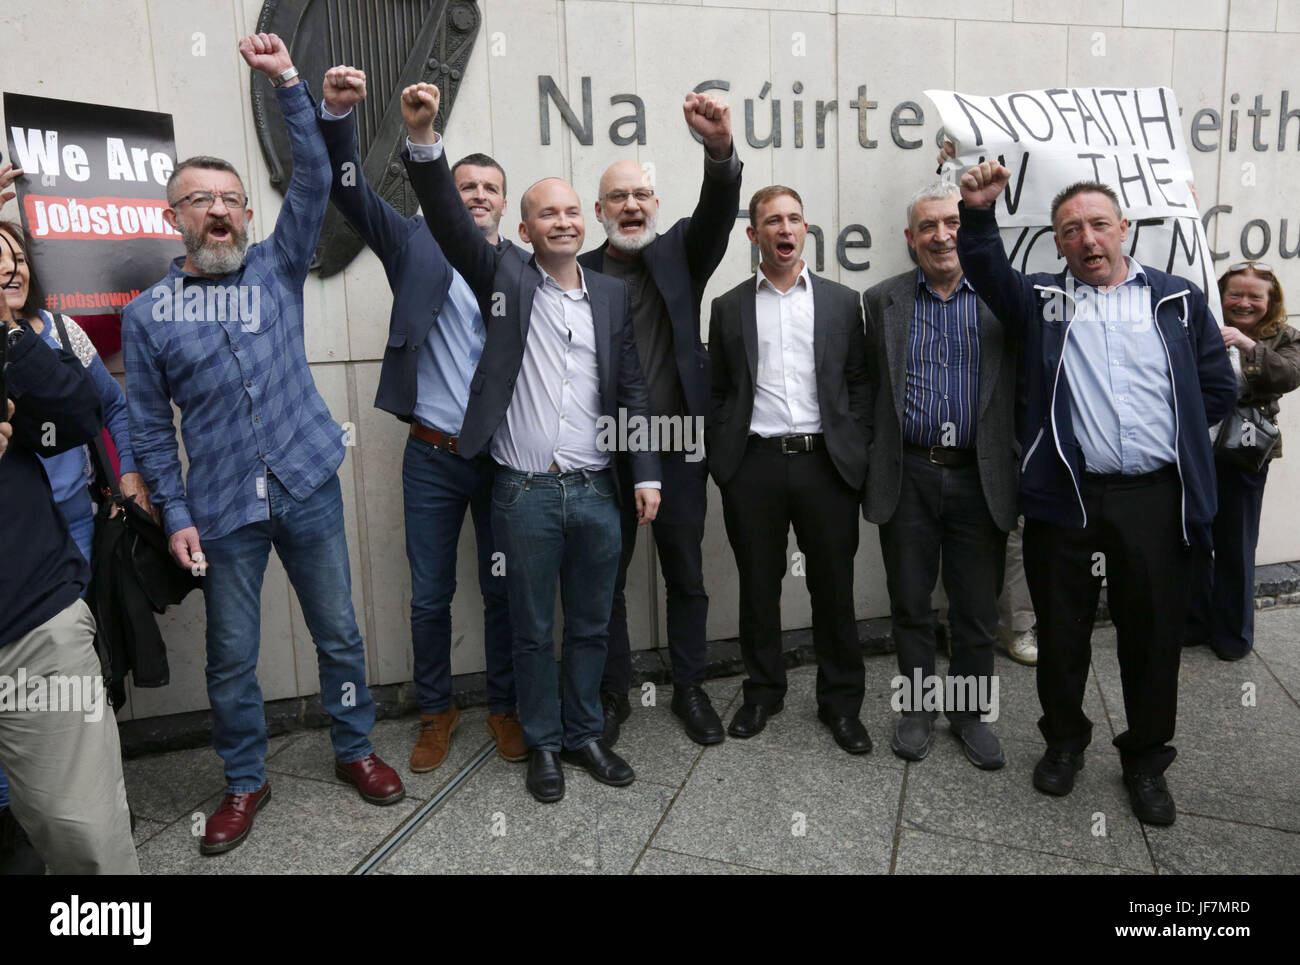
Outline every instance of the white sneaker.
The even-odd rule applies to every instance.
[[[1032,628],[1022,633],[1013,634],[1007,644],[1007,653],[1010,658],[1019,663],[1029,666],[1035,666],[1037,662],[1038,650],[1037,646],[1036,629]]]

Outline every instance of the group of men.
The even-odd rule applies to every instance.
[[[527,762],[525,787],[541,803],[563,798],[566,762],[615,787],[633,783],[634,771],[613,749],[630,711],[631,659],[624,590],[639,525],[651,524],[665,585],[674,715],[701,745],[758,735],[785,704],[779,599],[793,525],[812,603],[817,713],[839,747],[854,755],[873,749],[860,715],[865,681],[853,600],[860,513],[878,525],[901,676],[934,677],[936,620],[930,598],[941,571],[949,603],[950,677],[990,679],[1008,534],[1023,512],[1026,571],[1038,621],[1040,726],[1048,746],[1033,781],[1046,794],[1068,794],[1091,734],[1082,705],[1100,579],[1093,562],[1104,553],[1129,726],[1116,740],[1135,813],[1144,821],[1170,823],[1175,809],[1161,774],[1171,761],[1188,544],[1202,538],[1215,509],[1208,431],[1232,405],[1233,375],[1201,292],[1122,255],[1128,227],[1112,190],[1091,181],[1066,187],[1052,208],[1063,273],[1025,277],[1007,263],[992,209],[1008,175],[995,161],[919,190],[908,205],[905,237],[918,265],[862,295],[813,273],[801,256],[808,229],[796,190],[766,186],[749,199],[747,236],[759,249],[759,270],[713,301],[706,352],[699,337],[702,293],[725,253],[740,201],[741,171],[725,103],[688,93],[684,118],[705,149],[703,182],[693,214],[658,232],[659,197],[646,168],[627,160],[604,171],[594,207],[608,240],[587,253],[580,196],[558,177],[536,181],[520,197],[520,249],[499,234],[506,207],[506,172],[483,153],[450,165],[435,126],[441,95],[428,83],[404,89],[405,169],[424,216],[403,217],[360,176],[354,109],[365,96],[365,74],[346,65],[329,70],[317,106],[275,35],[240,42],[244,59],[271,80],[288,128],[294,169],[274,231],[250,247],[247,190],[229,163],[200,155],[177,164],[167,188],[167,218],[186,244],[165,280],[127,307],[122,316],[128,397],[137,456],[179,564],[205,574],[207,677],[215,747],[226,765],[226,797],[206,823],[200,851],[213,855],[241,845],[270,794],[258,660],[261,584],[271,546],[282,559],[316,645],[338,776],[379,806],[402,799],[402,778],[375,754],[368,737],[375,716],[353,607],[339,480],[344,440],[312,381],[303,345],[303,284],[330,199],[382,261],[394,298],[376,405],[409,424],[403,478],[415,683],[422,717],[409,768],[424,773],[442,764],[460,717],[452,699],[450,615],[458,538],[468,505],[476,528],[491,732],[503,759]],[[717,483],[739,577],[743,702],[725,730],[703,687],[707,598],[701,557],[708,473]],[[157,321],[154,299],[215,284],[260,286],[260,317]],[[707,462],[686,451],[608,442],[601,426],[660,416],[706,425]],[[947,705],[951,730],[977,768],[997,769],[1006,757],[978,706]],[[890,746],[916,762],[931,750],[937,714],[918,705],[900,715]],[[182,483],[171,404],[180,408],[189,475]],[[563,608],[562,661],[556,667],[554,635],[556,577]],[[1135,284],[1151,298],[1114,297]]]

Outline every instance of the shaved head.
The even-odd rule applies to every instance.
[[[644,186],[653,188],[649,174],[639,162],[628,159],[616,162],[608,167],[602,176],[599,185],[599,196],[602,200],[608,192],[616,187],[627,185],[634,187]]]
[[[557,182],[576,196],[576,193],[568,183],[557,177],[546,177],[535,182],[527,188],[520,200],[520,215],[524,222],[528,220],[531,200],[535,190],[550,182]]]

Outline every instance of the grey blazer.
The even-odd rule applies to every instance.
[[[904,405],[908,358],[908,341],[915,309],[916,269],[912,269],[878,283],[863,295],[868,361],[871,374],[872,441],[869,453],[863,512],[867,520],[881,525],[891,520],[898,502],[902,467]],[[1011,531],[1017,524],[1018,453],[1014,425],[1016,381],[1016,344],[1006,338],[1002,324],[980,299],[978,314],[980,330],[980,365],[975,447],[981,483],[991,516],[1000,530]]]

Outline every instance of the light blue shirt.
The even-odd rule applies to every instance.
[[[1176,425],[1169,364],[1163,339],[1155,328],[1149,287],[1141,266],[1127,256],[1128,275],[1122,284],[1105,292],[1084,284],[1067,273],[1067,288],[1074,297],[1074,312],[1063,354],[1065,375],[1068,380],[1073,427],[1088,472],[1132,475],[1146,473],[1176,462]]]
[[[417,355],[417,398],[412,416],[422,424],[454,436],[460,433],[468,400],[470,383],[483,351],[486,335],[476,297],[461,275],[453,270],[451,284],[441,311]]]

